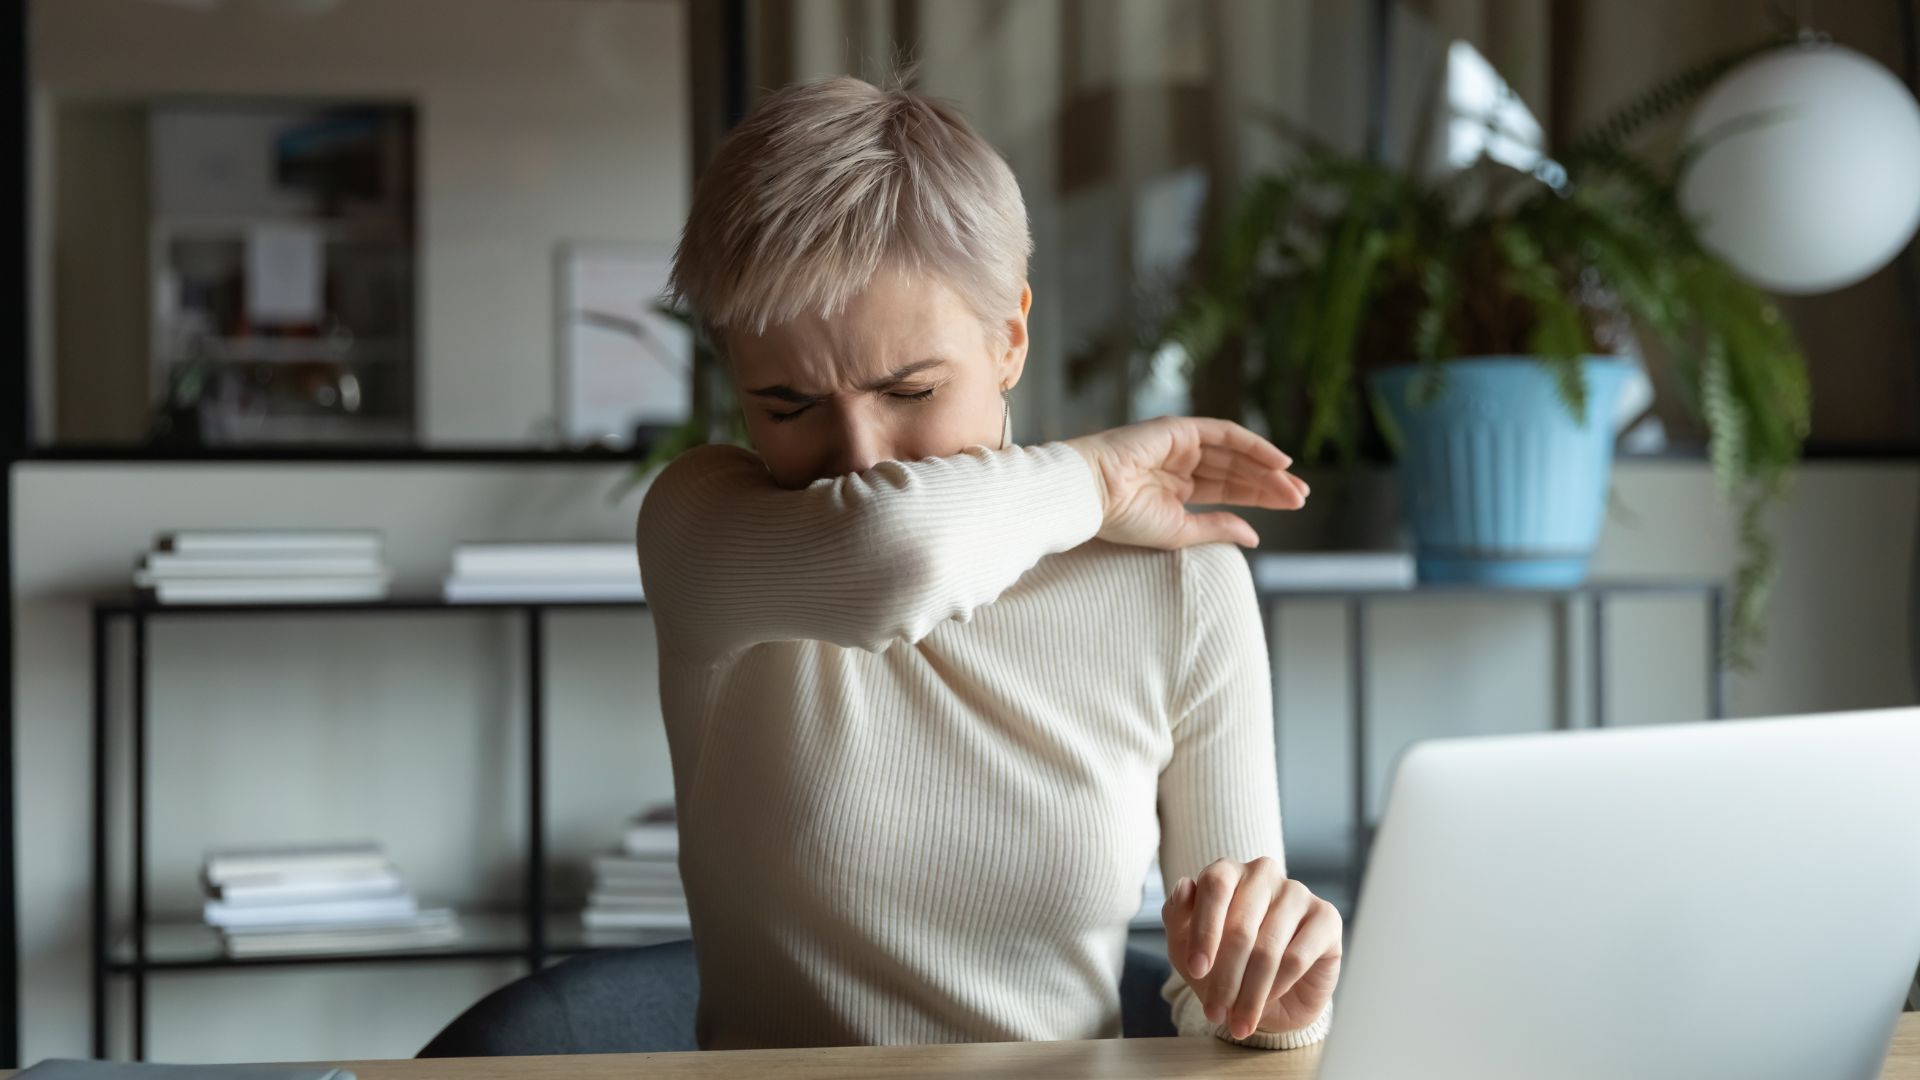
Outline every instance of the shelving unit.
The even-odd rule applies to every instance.
[[[93,775],[92,1022],[93,1056],[106,1057],[109,1043],[108,984],[113,976],[131,980],[133,1059],[145,1058],[147,981],[156,974],[299,966],[501,960],[522,962],[534,971],[553,958],[602,947],[625,947],[683,936],[671,933],[606,936],[586,932],[576,914],[546,911],[544,635],[546,615],[553,610],[647,610],[643,601],[452,604],[436,597],[399,597],[363,603],[284,603],[163,606],[126,596],[93,604]],[[400,951],[245,958],[228,957],[214,931],[197,923],[151,921],[147,909],[148,636],[151,623],[216,617],[313,618],[356,616],[430,617],[487,614],[518,619],[524,624],[527,852],[518,911],[462,913],[463,938],[445,945]],[[1593,723],[1605,725],[1606,619],[1609,603],[1623,597],[1700,596],[1706,613],[1709,715],[1717,719],[1725,709],[1725,673],[1720,663],[1726,587],[1716,579],[1594,582],[1567,591],[1442,587],[1360,590],[1259,590],[1271,642],[1281,605],[1298,602],[1337,603],[1347,610],[1354,857],[1344,865],[1289,868],[1351,918],[1373,826],[1369,819],[1369,615],[1378,604],[1496,598],[1549,604],[1556,614],[1556,729],[1572,727],[1573,605],[1584,602],[1591,629],[1587,646]],[[131,910],[127,932],[115,939],[110,928],[109,790],[112,755],[109,630],[120,619],[130,628]],[[1136,944],[1151,944],[1159,935],[1149,930],[1132,935]],[[1281,751],[1276,713],[1276,756]]]
[[[131,1058],[145,1059],[147,1017],[147,979],[157,973],[316,964],[387,963],[464,960],[520,960],[535,971],[552,957],[595,947],[574,917],[547,914],[545,831],[544,621],[549,609],[647,609],[642,601],[511,603],[449,603],[438,597],[396,597],[374,602],[160,605],[133,596],[94,603],[92,611],[94,703],[93,761],[92,1054],[107,1057],[109,1040],[107,987],[110,975],[128,977],[132,991]],[[216,617],[321,618],[361,615],[420,617],[490,614],[522,620],[526,689],[524,714],[527,757],[527,853],[522,882],[522,904],[518,913],[462,915],[463,938],[443,946],[375,953],[286,956],[239,959],[226,956],[216,933],[198,924],[150,921],[147,908],[148,634],[152,622]],[[130,750],[131,754],[131,915],[124,942],[115,943],[109,925],[112,879],[109,864],[109,770],[113,751],[109,683],[109,630],[114,620],[126,620],[131,636]],[[619,944],[645,944],[648,937],[620,937]]]

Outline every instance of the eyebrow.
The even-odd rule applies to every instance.
[[[945,365],[945,360],[936,358],[918,361],[901,366],[885,376],[862,388],[868,391],[884,391],[896,386],[913,375],[925,370]],[[750,395],[775,399],[791,403],[805,404],[819,401],[826,395],[811,395],[802,393],[789,386],[783,384],[747,390]]]

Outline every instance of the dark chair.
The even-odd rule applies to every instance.
[[[418,1057],[463,1057],[682,1051],[697,1049],[694,1035],[698,980],[692,943],[685,941],[647,947],[585,953],[506,985],[465,1011],[420,1051]],[[1131,1038],[1176,1035],[1159,989],[1172,971],[1165,957],[1129,946],[1120,987],[1123,1034]]]

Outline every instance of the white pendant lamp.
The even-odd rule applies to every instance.
[[[1883,66],[1854,50],[1815,39],[1756,57],[1726,75],[1702,99],[1687,128],[1688,145],[1702,148],[1679,184],[1680,204],[1699,230],[1703,243],[1756,285],[1779,294],[1806,294],[1833,291],[1861,280],[1894,259],[1920,226],[1920,107],[1904,84]]]

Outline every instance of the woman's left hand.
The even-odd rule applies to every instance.
[[[1162,912],[1171,962],[1203,1004],[1209,1023],[1225,1023],[1231,1036],[1242,1039],[1255,1030],[1287,1032],[1315,1022],[1330,1000],[1340,972],[1343,920],[1330,903],[1313,895],[1301,882],[1288,879],[1277,861],[1263,857],[1244,863],[1221,859],[1207,866],[1196,879],[1182,878],[1170,892]]]

